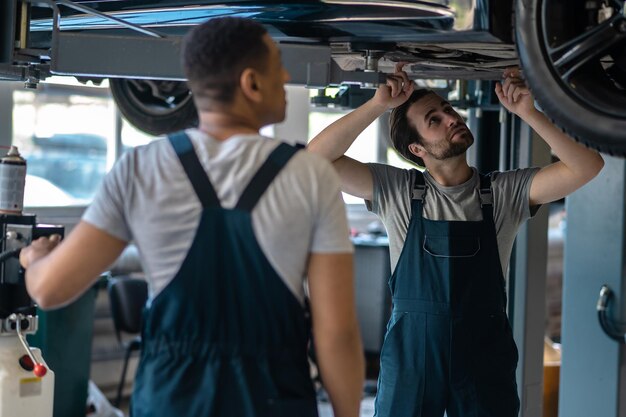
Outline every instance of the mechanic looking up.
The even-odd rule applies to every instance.
[[[573,141],[534,107],[534,101],[517,68],[507,69],[495,91],[502,105],[522,119],[540,135],[560,160],[543,168],[520,169],[483,175],[467,164],[466,151],[475,139],[462,118],[449,103],[430,90],[416,88],[398,63],[395,73],[376,92],[372,99],[328,127],[310,142],[308,149],[332,161],[341,179],[343,191],[366,200],[367,208],[380,216],[388,231],[393,272],[390,281],[393,309],[382,351],[375,415],[381,417],[442,417],[446,411],[449,417],[516,417],[520,407],[515,378],[518,354],[506,313],[505,275],[515,236],[520,224],[534,214],[540,205],[560,199],[578,189],[597,175],[605,163],[598,154]],[[395,148],[403,157],[425,169],[423,173],[416,169],[406,170],[380,164],[365,164],[343,156],[360,132],[389,109],[393,109],[390,116],[390,135]]]
[[[52,308],[69,303],[87,289],[132,240],[137,245],[150,287],[150,297],[144,319],[141,357],[131,401],[131,416],[143,417],[317,416],[317,403],[306,357],[310,336],[303,277],[308,276],[313,333],[321,376],[337,417],[358,417],[364,371],[362,348],[356,318],[353,289],[352,250],[337,174],[325,159],[259,135],[260,127],[284,120],[286,104],[284,85],[290,78],[282,64],[279,49],[261,25],[245,19],[227,18],[211,20],[191,30],[183,46],[184,69],[199,113],[200,127],[180,132],[125,154],[106,178],[95,199],[71,234],[60,244],[58,237],[39,239],[20,253],[29,293],[42,308]]]

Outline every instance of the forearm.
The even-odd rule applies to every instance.
[[[356,313],[354,292],[352,255],[347,253],[327,254],[312,253],[309,260],[308,273],[314,340],[322,381],[330,397],[335,417],[358,417],[364,375],[363,355]]]
[[[49,265],[49,259],[46,257],[32,263],[26,271],[26,284],[29,294],[38,306],[44,309],[49,309],[62,306],[70,302],[82,293],[83,288],[76,288],[73,279],[66,282],[60,278],[54,268]]]
[[[355,326],[355,331],[344,333],[333,338],[325,339],[316,338],[316,351],[323,384],[330,398],[333,408],[335,417],[358,417],[360,408],[364,377],[364,364],[363,353],[359,333]]]
[[[311,141],[307,146],[308,150],[318,154],[333,162],[342,157],[356,139],[361,132],[386,111],[387,106],[376,103],[374,100],[370,100],[350,113],[328,126],[314,138]]]
[[[20,263],[26,270],[26,286],[31,297],[44,309],[59,307],[72,301],[79,296],[93,284],[101,272],[105,270],[119,255],[127,243],[81,220],[73,230],[66,240],[57,247],[50,246],[46,247],[45,238],[41,238],[22,250],[20,257]]]
[[[586,182],[597,175],[604,163],[602,157],[596,152],[576,142],[557,127],[542,113],[534,109],[529,115],[522,118],[549,146],[565,167],[575,176]]]

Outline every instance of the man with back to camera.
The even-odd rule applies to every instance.
[[[354,304],[351,244],[337,176],[328,161],[285,144],[259,136],[260,127],[284,120],[286,103],[284,85],[290,77],[281,62],[279,49],[261,25],[245,19],[221,18],[197,26],[187,35],[183,49],[184,68],[199,114],[200,126],[126,153],[107,177],[81,221],[60,245],[58,236],[38,239],[20,253],[28,291],[41,308],[52,308],[66,304],[84,292],[132,240],[137,245],[151,289],[143,324],[141,356],[131,403],[131,415],[157,417],[188,416],[198,417],[317,416],[317,405],[307,359],[309,328],[304,298],[304,276],[308,276],[312,322],[319,368],[336,416],[358,417],[363,378],[363,357]]]
[[[462,118],[449,103],[429,89],[416,90],[399,63],[386,84],[380,86],[371,100],[328,127],[309,143],[308,149],[332,161],[340,176],[343,191],[365,199],[369,209],[381,217],[389,234],[392,275],[389,283],[393,300],[393,309],[382,352],[375,416],[384,417],[442,417],[446,411],[448,417],[516,417],[519,411],[515,372],[518,356],[506,313],[505,275],[515,235],[521,223],[533,215],[539,206],[564,197],[594,178],[603,166],[603,159],[596,153],[573,141],[534,108],[533,99],[518,69],[506,69],[502,83],[496,85],[496,93],[503,106],[520,117],[541,136],[560,160],[548,166],[481,175],[466,163],[466,150],[475,140]],[[393,109],[390,116],[390,135],[395,149],[407,159],[425,168],[424,172],[401,169],[380,164],[364,164],[343,155],[364,128],[389,109]]]

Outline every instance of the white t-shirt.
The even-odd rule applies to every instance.
[[[164,139],[134,149],[125,154],[106,177],[93,202],[83,216],[83,220],[124,241],[133,241],[138,249],[146,276],[150,285],[150,297],[154,298],[176,275],[193,241],[203,208],[170,142]],[[270,263],[300,302],[304,300],[304,282],[309,253],[349,253],[353,251],[337,174],[327,161],[313,154],[302,151],[296,153],[266,190],[252,212],[253,229],[260,246]],[[189,129],[187,133],[224,209],[234,207],[246,186],[279,142],[259,135],[236,135],[221,143],[196,129]]]
[[[403,247],[412,214],[411,209],[412,189],[419,171],[402,169],[382,164],[368,164],[373,177],[373,201],[365,201],[369,209],[381,218],[388,232],[390,249],[391,271],[395,269]],[[491,184],[493,203],[493,214],[501,266],[505,277],[517,231],[522,223],[534,214],[539,207],[530,207],[529,202],[530,187],[533,179],[539,168],[528,168],[502,172],[492,172],[491,177]],[[428,189],[424,198],[423,217],[431,220],[464,221],[478,221],[483,219],[479,196],[480,179],[476,169],[472,167],[472,177],[463,184],[448,187],[438,184],[426,170],[423,175]]]

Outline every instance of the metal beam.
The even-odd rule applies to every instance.
[[[135,36],[107,35],[91,33],[54,32],[51,55],[51,73],[59,75],[70,75],[88,78],[134,78],[176,80],[184,80],[180,60],[182,37],[176,36],[157,38]],[[319,88],[348,82],[377,85],[385,80],[385,75],[377,72],[355,71],[344,71],[332,60],[330,47],[325,45],[280,44],[283,62],[291,76],[290,84],[301,85],[311,88]]]
[[[142,78],[172,80],[184,80],[180,62],[180,49],[182,38],[178,37],[157,38],[136,36],[113,36],[83,32],[81,33],[59,32],[53,35],[50,67],[52,74],[99,78]]]
[[[27,76],[26,75],[26,67],[22,67],[16,66],[9,64],[0,63],[0,80],[7,80],[18,81],[25,80]]]

